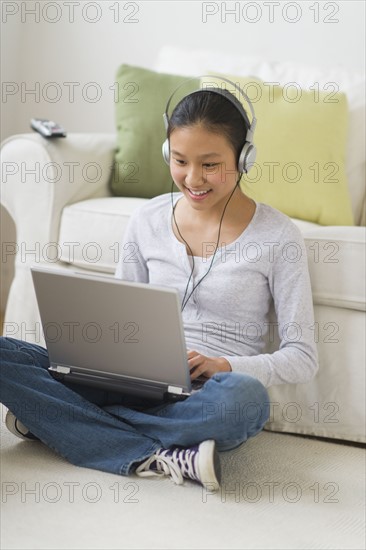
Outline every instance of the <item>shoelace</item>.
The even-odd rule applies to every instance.
[[[159,451],[150,457],[136,469],[135,473],[141,477],[159,475],[157,476],[170,475],[174,482],[179,485],[183,484],[183,477],[189,477],[194,480],[198,480],[195,470],[193,462],[196,452],[189,449],[184,449],[180,450],[176,449],[173,451]],[[156,470],[151,470],[150,467],[153,462],[156,462]]]

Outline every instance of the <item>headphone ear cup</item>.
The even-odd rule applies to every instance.
[[[256,148],[254,144],[250,142],[246,142],[244,145],[239,157],[238,166],[238,171],[241,173],[248,173],[248,172],[254,164],[256,158],[257,152]]]
[[[170,140],[166,139],[163,144],[162,147],[162,152],[163,158],[165,162],[169,167],[170,163],[170,150],[169,141]]]

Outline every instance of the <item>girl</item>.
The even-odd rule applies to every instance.
[[[47,352],[43,347],[9,338],[2,338],[1,400],[8,409],[6,424],[11,433],[27,439],[39,439],[74,464],[124,475],[169,475],[179,485],[187,478],[198,482],[210,490],[218,490],[220,482],[220,466],[217,452],[233,449],[262,430],[269,417],[270,403],[266,388],[274,384],[307,382],[318,369],[316,346],[312,338],[313,308],[305,245],[299,230],[288,217],[271,207],[248,198],[239,186],[242,173],[249,167],[242,163],[242,151],[247,139],[249,121],[241,104],[231,93],[201,90],[188,95],[179,102],[168,122],[164,156],[179,192],[157,196],[134,212],[126,230],[116,276],[124,280],[176,287],[180,293],[188,359],[192,380],[205,380],[204,386],[184,401],[155,403],[133,397],[57,381],[46,371],[49,364]],[[273,354],[265,353],[265,339],[270,328],[269,312],[272,302],[275,308],[281,344]],[[131,260],[131,245],[135,254]]]

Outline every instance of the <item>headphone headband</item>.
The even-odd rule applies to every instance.
[[[183,86],[189,82],[198,78],[214,78],[225,81],[233,86],[241,95],[246,101],[249,106],[252,117],[252,121],[248,130],[249,136],[247,134],[247,141],[252,141],[253,136],[257,121],[252,103],[248,97],[238,85],[230,80],[224,77],[212,75],[199,75],[201,76],[191,78],[186,80],[179,85],[173,92],[169,98],[163,116],[165,128],[167,131],[169,119],[168,114],[169,109],[172,99],[178,90]],[[209,87],[205,88],[200,88],[195,92],[202,91],[215,91],[213,90],[209,90]],[[212,88],[214,86],[209,86]]]

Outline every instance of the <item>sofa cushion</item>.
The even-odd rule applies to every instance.
[[[109,273],[114,273],[118,262],[122,237],[131,213],[149,199],[135,198],[106,197],[106,198],[91,199],[71,204],[63,209],[60,228],[59,245],[61,249],[60,259],[64,262],[85,269]]]
[[[187,80],[186,78],[168,74],[162,74],[143,68],[126,65],[122,65],[118,70],[116,78],[118,89],[118,100],[116,104],[116,119],[118,136],[113,175],[111,181],[111,190],[113,195],[144,198],[150,198],[170,191],[172,181],[169,169],[163,160],[162,151],[162,145],[166,138],[166,134],[163,117],[168,99],[177,87]],[[172,108],[178,99],[199,87],[199,80],[195,78],[183,85],[172,101]],[[174,185],[173,190],[178,191]]]
[[[285,87],[277,85],[270,88],[267,83],[252,77],[239,77],[235,75],[217,74],[211,78],[207,77],[201,79],[202,86],[213,83],[219,88],[225,88],[234,94],[249,113],[248,105],[233,86],[220,79],[222,76],[240,87],[248,96],[252,103],[257,120],[254,138],[258,153],[255,164],[250,172],[243,177],[241,184],[243,191],[251,198],[270,205],[291,217],[307,220],[322,225],[354,225],[345,167],[345,157],[348,126],[348,113],[346,95],[338,92],[332,101],[328,101],[329,93],[321,92],[315,99],[313,91],[302,90],[297,82]]]
[[[296,219],[292,219],[302,232],[307,249],[309,268],[311,278],[314,303],[365,311],[365,232],[363,228],[357,227],[320,226],[316,224]],[[62,251],[61,260],[76,267],[113,274],[117,266],[123,234],[130,214],[149,199],[108,197],[78,202],[64,208],[61,222],[59,244]]]
[[[366,276],[365,249],[366,234],[363,227],[319,226],[313,224],[305,226],[303,221],[291,218],[301,231],[306,245],[314,304],[353,309],[362,311],[366,311],[365,280]]]

